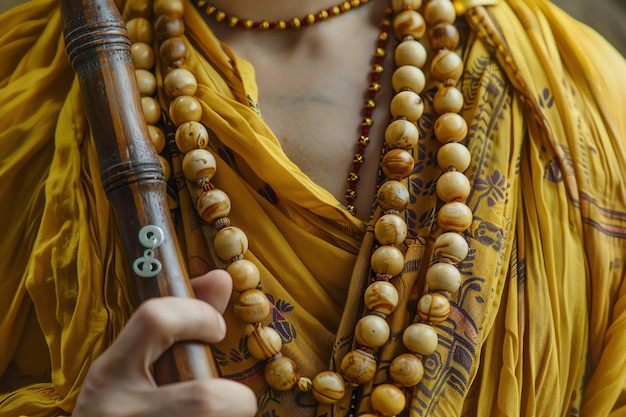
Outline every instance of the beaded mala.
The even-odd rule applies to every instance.
[[[184,156],[182,165],[184,176],[198,187],[197,209],[201,218],[217,230],[213,244],[216,254],[231,265],[227,268],[232,277],[234,290],[240,293],[234,305],[235,316],[254,327],[247,340],[249,352],[256,359],[266,361],[265,380],[275,390],[308,389],[320,403],[332,404],[345,396],[346,384],[357,386],[372,381],[377,370],[376,351],[388,342],[390,331],[386,317],[396,309],[399,297],[392,280],[404,270],[404,253],[398,248],[407,238],[407,226],[402,216],[409,203],[409,192],[403,183],[412,171],[414,163],[411,151],[419,141],[418,122],[424,106],[420,95],[426,84],[423,68],[427,61],[426,49],[419,39],[424,38],[429,24],[428,37],[431,49],[438,51],[431,60],[431,74],[441,84],[433,99],[434,110],[439,115],[434,125],[434,134],[442,144],[436,159],[443,172],[437,182],[437,195],[443,203],[437,214],[438,225],[444,232],[434,242],[434,254],[437,260],[427,270],[425,294],[419,299],[414,322],[403,331],[402,340],[407,351],[393,359],[388,372],[391,382],[377,385],[371,393],[370,404],[373,413],[364,416],[394,416],[404,411],[406,400],[403,390],[419,383],[424,373],[421,357],[434,353],[439,339],[433,326],[447,319],[450,310],[449,295],[458,291],[462,276],[455,265],[467,256],[469,246],[461,234],[472,222],[472,213],[465,203],[471,184],[463,173],[469,165],[471,155],[463,143],[467,134],[467,124],[459,114],[463,106],[463,95],[455,86],[463,71],[462,59],[454,52],[460,38],[454,24],[456,13],[451,0],[430,0],[420,15],[421,0],[391,0],[394,15],[391,25],[398,41],[394,54],[396,68],[392,76],[392,84],[395,94],[390,103],[391,122],[385,132],[385,153],[380,165],[386,179],[377,192],[377,203],[384,213],[375,222],[374,231],[378,246],[371,256],[372,281],[365,291],[364,302],[369,312],[357,322],[354,334],[357,347],[342,359],[339,372],[323,371],[310,380],[299,376],[295,362],[281,354],[282,341],[277,331],[261,324],[270,314],[272,306],[265,294],[259,289],[260,275],[258,268],[244,257],[248,247],[248,239],[242,230],[229,224],[230,200],[224,192],[215,188],[211,182],[216,169],[215,157],[206,149],[209,139],[208,130],[201,124],[202,111],[199,101],[194,97],[197,87],[195,76],[185,68],[187,49],[182,37],[184,30],[182,0],[155,0],[153,6],[155,18],[153,27],[149,19],[151,11],[145,8],[133,10],[131,2],[127,24],[144,114],[157,152],[164,150],[165,134],[156,125],[161,117],[161,109],[156,98],[156,79],[152,71],[156,59],[151,45],[156,39],[164,72],[163,89],[170,101],[168,115],[177,128],[175,142]],[[376,49],[374,74],[380,74],[384,41],[389,23],[386,16]],[[167,179],[170,172],[168,163],[160,156]],[[370,91],[379,80],[373,76]],[[230,23],[241,21],[229,16]]]

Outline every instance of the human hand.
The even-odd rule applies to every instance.
[[[191,281],[198,300],[172,297],[150,299],[140,306],[115,341],[92,365],[83,384],[73,415],[79,417],[117,416],[122,417],[158,416],[246,417],[256,415],[256,397],[249,388],[234,381],[218,378],[187,381],[157,386],[150,373],[150,366],[175,342],[185,340],[203,341],[209,343],[219,342],[225,335],[226,329],[221,313],[226,308],[232,288],[231,279],[225,271],[215,270]]]

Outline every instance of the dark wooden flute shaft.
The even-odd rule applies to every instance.
[[[140,97],[130,53],[130,44],[122,18],[112,0],[61,0],[67,54],[78,76],[88,120],[98,152],[103,186],[116,214],[129,266],[129,283],[137,305],[149,298],[161,296],[193,297],[185,262],[177,243],[166,200],[166,185],[164,175],[148,133],[141,106]],[[201,343],[178,343],[155,364],[155,376],[160,383],[209,377],[216,374],[215,366],[208,346]],[[157,226],[163,233],[164,239],[157,248],[149,247],[139,242],[139,232],[147,225]],[[151,256],[162,265],[162,270],[153,277],[139,276],[131,266],[140,258],[139,270],[158,271]]]

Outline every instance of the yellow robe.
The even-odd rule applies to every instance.
[[[438,327],[439,348],[425,360],[425,378],[411,393],[410,416],[626,416],[626,289],[623,283],[626,258],[626,117],[625,60],[593,32],[542,0],[508,1],[487,7],[488,19],[472,13],[459,19],[465,72],[459,85],[465,97],[463,115],[471,128],[467,142],[474,159],[467,173],[473,186],[468,203],[475,216],[466,236],[471,253],[459,266],[465,280],[453,298],[451,317]],[[0,16],[0,222],[0,321],[0,416],[46,416],[70,414],[90,363],[110,344],[132,312],[128,292],[123,289],[125,267],[112,214],[101,186],[96,152],[91,140],[77,83],[66,58],[61,33],[62,23],[56,0],[36,0]],[[362,313],[361,290],[368,275],[367,265],[356,261],[360,247],[366,255],[372,246],[371,228],[347,214],[338,201],[307,178],[282,152],[278,142],[259,116],[253,69],[217,40],[190,3],[185,10],[186,36],[195,44],[188,65],[199,81],[205,124],[213,130],[211,148],[220,156],[214,185],[226,191],[233,201],[232,223],[245,230],[250,239],[249,257],[261,267],[263,288],[275,305],[271,323],[283,335],[284,353],[294,359],[304,377],[336,365],[352,345],[352,328]],[[402,348],[400,333],[415,313],[415,301],[424,289],[424,271],[431,261],[431,244],[440,231],[433,219],[438,204],[432,186],[440,172],[432,161],[439,146],[429,131],[434,117],[428,109],[419,126],[424,136],[415,152],[416,167],[407,181],[413,200],[405,215],[410,231],[405,247],[407,262],[404,273],[395,282],[401,294],[400,310],[391,316],[392,338],[380,353],[381,368],[374,383],[386,380],[385,365]],[[315,416],[316,406],[310,394],[272,391],[263,384],[262,364],[250,358],[241,342],[249,329],[226,312],[230,336],[214,349],[222,374],[252,385],[258,392],[261,416]],[[179,231],[192,276],[213,267],[184,182],[178,179]],[[343,416],[349,412],[350,398],[317,414]],[[354,392],[365,410],[370,385]],[[171,160],[179,179],[180,158],[175,154]],[[428,85],[423,98],[432,102],[433,87]]]

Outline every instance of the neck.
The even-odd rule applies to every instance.
[[[321,10],[331,8],[341,3],[341,0],[311,0],[305,1],[283,0],[267,0],[261,1],[239,0],[212,0],[211,3],[230,14],[238,17],[257,21],[262,20],[274,21],[281,20],[289,20],[295,17],[300,18],[309,14],[314,14]]]

